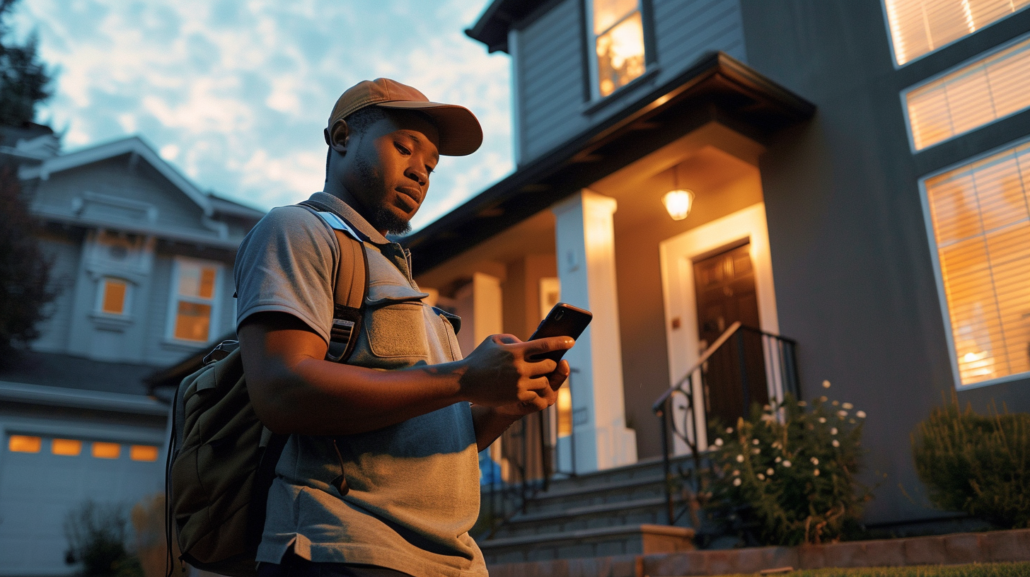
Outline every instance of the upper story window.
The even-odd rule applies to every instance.
[[[640,0],[584,0],[587,2],[590,25],[589,33],[594,56],[591,60],[592,81],[592,92],[595,98],[604,98],[644,73],[646,67],[643,22]]]
[[[884,0],[896,65],[901,66],[1004,18],[1030,5],[1030,0]]]
[[[128,314],[128,301],[130,286],[125,280],[106,277],[101,280],[100,284],[98,308],[101,313],[112,315],[124,315]]]
[[[989,55],[979,59],[939,78],[907,90],[903,95],[908,115],[910,138],[915,151],[949,139],[1030,107],[1030,39],[1026,39]]]
[[[173,280],[171,310],[171,336],[174,340],[207,343],[212,336],[221,264],[214,262],[180,258],[176,260]]]
[[[953,365],[959,385],[966,386],[1007,379],[1030,372],[1030,291],[1026,282],[1030,275],[1030,142],[1004,150],[922,181],[931,229],[931,239],[946,322],[950,325],[950,340]]]

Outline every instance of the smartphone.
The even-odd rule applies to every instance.
[[[592,312],[564,303],[559,302],[551,310],[538,326],[529,340],[533,340],[541,338],[560,336],[568,336],[577,340],[592,319]],[[551,359],[558,363],[567,350],[559,350],[534,356],[531,360]]]

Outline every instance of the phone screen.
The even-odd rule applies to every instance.
[[[529,340],[559,336],[568,336],[577,340],[592,320],[592,312],[564,303],[557,303],[538,326]],[[566,351],[562,350],[535,356],[532,360],[551,359],[556,362],[560,361]]]

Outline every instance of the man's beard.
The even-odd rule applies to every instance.
[[[385,203],[384,199],[380,198],[378,203],[374,206],[366,207],[369,224],[377,230],[386,230],[389,234],[402,235],[407,234],[412,229],[409,220],[398,216],[389,210]],[[385,190],[385,183],[380,175],[371,164],[364,159],[358,159],[356,165],[360,181],[365,190]]]

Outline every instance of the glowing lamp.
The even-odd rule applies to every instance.
[[[689,190],[673,190],[668,192],[662,197],[662,201],[671,218],[678,221],[686,218],[690,212],[695,194]]]

